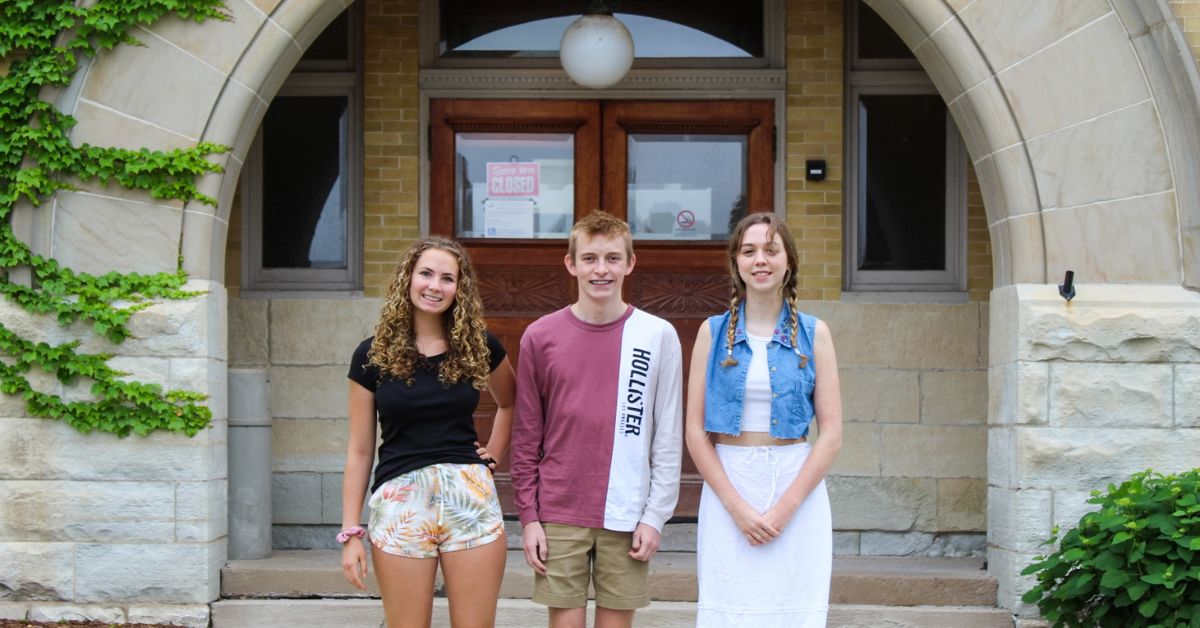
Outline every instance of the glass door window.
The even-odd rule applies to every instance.
[[[455,236],[462,238],[565,238],[574,220],[574,136],[568,133],[495,133],[478,132],[455,134]]]
[[[501,244],[533,240],[555,241],[566,238],[578,214],[599,207],[600,155],[599,137],[600,109],[598,101],[437,99],[430,102],[430,185],[430,231],[469,241],[478,239]]]
[[[744,135],[694,135],[633,133],[628,135],[627,146],[628,179],[627,184],[628,219],[635,239],[726,241],[732,225],[746,213],[747,139]]]
[[[748,212],[774,210],[774,106],[770,100],[750,101],[655,102],[617,101],[605,102],[603,118],[604,171],[603,207],[629,221],[636,240],[674,245],[689,244],[693,247],[726,242],[732,226]]]

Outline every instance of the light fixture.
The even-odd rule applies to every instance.
[[[634,43],[628,29],[612,15],[612,11],[604,0],[592,0],[584,14],[567,27],[560,42],[560,60],[563,68],[569,77],[579,85],[595,89],[602,89],[618,83],[631,68],[634,57]]]
[[[1076,291],[1074,285],[1074,271],[1066,269],[1063,284],[1058,285],[1060,295],[1069,303],[1076,295]]]

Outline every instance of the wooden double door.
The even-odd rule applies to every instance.
[[[773,210],[775,141],[772,100],[716,101],[488,100],[434,99],[430,107],[430,232],[451,236],[465,244],[475,264],[490,330],[501,340],[516,365],[521,335],[532,320],[575,301],[576,283],[565,269],[566,238],[574,220],[600,208],[628,221],[634,232],[637,266],[625,282],[626,301],[672,322],[683,344],[685,387],[687,366],[698,327],[706,317],[728,307],[730,291],[725,250],[730,229],[746,212]],[[702,482],[686,453],[677,518],[695,517]],[[505,514],[515,513],[506,462],[495,474]],[[486,393],[475,418],[481,439],[489,435],[494,404]]]

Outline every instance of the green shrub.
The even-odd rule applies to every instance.
[[[1036,603],[1043,617],[1057,627],[1200,627],[1200,468],[1174,475],[1163,475],[1149,470],[1138,473],[1119,486],[1109,485],[1105,494],[1095,490],[1088,502],[1100,508],[1083,516],[1076,527],[1060,536],[1056,527],[1046,545],[1058,544],[1058,550],[1037,559],[1021,573],[1037,575],[1038,585],[1022,596],[1025,603]]]

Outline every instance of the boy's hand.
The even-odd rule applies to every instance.
[[[546,538],[544,530],[539,521],[534,521],[525,526],[522,533],[524,554],[527,564],[531,567],[540,575],[545,576],[546,572],[545,562],[548,557],[548,551]]]
[[[644,523],[639,523],[633,533],[631,550],[628,552],[632,558],[642,561],[649,561],[656,553],[660,547],[661,536],[658,530],[651,526]]]

